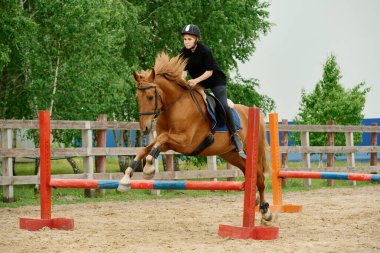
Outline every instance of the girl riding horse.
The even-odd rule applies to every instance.
[[[187,60],[187,64],[183,73],[183,77],[185,80],[188,72],[192,79],[188,80],[188,83],[192,88],[198,84],[205,88],[210,88],[213,93],[223,106],[227,120],[227,127],[231,136],[231,141],[234,145],[237,152],[243,151],[243,145],[236,130],[234,118],[231,110],[227,102],[227,93],[226,76],[218,65],[214,58],[210,49],[205,45],[199,41],[201,37],[200,29],[196,25],[190,24],[184,27],[182,31],[182,35],[184,46],[181,51],[181,56]]]

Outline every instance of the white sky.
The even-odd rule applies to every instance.
[[[363,81],[372,89],[368,95],[364,111],[365,118],[380,118],[380,0],[271,0],[269,21],[275,24],[270,32],[257,43],[257,49],[248,62],[239,65],[239,70],[243,77],[253,77],[259,79],[260,86],[259,93],[267,95],[275,100],[277,106],[276,110],[279,114],[279,119],[285,119],[292,120],[298,112],[300,101],[301,88],[304,88],[308,94],[313,90],[316,84],[322,77],[323,65],[331,53],[337,56],[337,62],[340,67],[342,76],[341,82],[344,87],[349,88]]]

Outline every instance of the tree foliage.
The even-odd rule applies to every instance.
[[[342,77],[340,69],[337,63],[336,56],[330,55],[326,61],[323,68],[323,75],[321,80],[316,85],[313,91],[308,95],[303,88],[301,95],[301,101],[298,115],[295,120],[296,124],[326,125],[327,120],[332,120],[335,125],[359,125],[364,116],[362,113],[365,105],[366,95],[370,90],[363,81],[350,89],[346,89],[340,82]],[[327,142],[327,137],[326,133],[310,133],[310,141],[311,145],[324,146]],[[335,133],[335,145],[345,145],[345,139],[344,134]],[[360,140],[361,135],[355,134],[355,143]]]
[[[165,50],[173,55],[177,54],[183,45],[181,41],[180,34],[183,27],[187,24],[196,24],[201,28],[202,38],[208,46],[212,49],[215,56],[222,68],[227,72],[232,69],[237,67],[237,60],[246,61],[255,49],[255,43],[259,36],[268,32],[271,25],[268,21],[269,12],[267,11],[268,3],[255,0],[236,1],[232,0],[215,1],[201,0],[182,1],[178,0],[170,1],[155,0],[149,1],[144,1],[135,0],[129,1],[142,10],[141,15],[140,24],[146,27],[145,40],[141,41],[145,46],[141,48],[140,56],[143,58],[142,67],[147,68],[152,63],[157,52]]]
[[[107,114],[109,119],[132,121],[137,120],[137,106],[134,97],[135,91],[132,70],[146,69],[153,67],[156,54],[164,50],[175,56],[182,46],[180,32],[185,24],[194,23],[202,28],[202,38],[213,50],[218,62],[226,73],[236,68],[238,60],[244,62],[255,51],[255,43],[259,36],[268,32],[271,25],[268,21],[268,3],[255,0],[235,1],[231,0],[215,1],[201,0],[183,1],[175,0],[171,1],[153,0],[142,1],[102,0],[97,1],[85,0],[33,0],[19,1],[0,0],[0,119],[36,119],[38,110],[50,110],[52,119],[79,120],[95,120],[99,114]],[[231,94],[245,103],[267,105],[268,99],[254,92],[257,82],[243,81],[242,86],[231,88]],[[243,98],[244,88],[255,96],[255,101]],[[72,139],[62,135],[61,139]]]
[[[275,101],[266,95],[259,94],[256,89],[260,87],[258,80],[253,78],[248,79],[241,77],[239,74],[233,81],[228,84],[228,96],[234,103],[243,104],[247,106],[252,106],[259,107],[262,113],[267,114],[275,109]]]

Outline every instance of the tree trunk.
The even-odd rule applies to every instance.
[[[54,102],[54,96],[56,93],[57,89],[57,85],[58,75],[60,64],[60,57],[58,56],[57,58],[55,72],[54,78],[53,85],[52,97],[50,107],[50,115],[52,115]],[[60,48],[60,44],[58,44],[58,52]]]
[[[71,157],[66,157],[66,159],[69,163],[73,169],[74,174],[78,174],[79,172],[79,168],[77,164],[73,158]]]
[[[323,168],[323,153],[320,153],[319,157],[319,161],[318,168]]]
[[[123,174],[128,167],[130,163],[130,161],[129,163],[130,157],[128,156],[120,156],[119,154],[118,159],[118,160],[120,172],[123,172]]]
[[[162,155],[162,157],[163,167],[164,171],[170,171],[169,168],[171,168],[171,165],[167,164],[170,162],[171,162],[171,161],[167,159],[167,155]],[[173,171],[179,171],[179,160],[177,156],[173,155]]]

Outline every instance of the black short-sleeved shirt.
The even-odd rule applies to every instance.
[[[226,77],[225,75],[218,65],[212,54],[211,50],[201,42],[198,42],[197,47],[193,53],[190,49],[182,48],[181,52],[181,56],[188,59],[187,67],[185,68],[193,79],[194,79],[202,75],[205,71],[212,70],[213,74],[208,79],[204,80],[200,83],[203,87],[208,88],[214,87],[220,85],[226,85]]]

